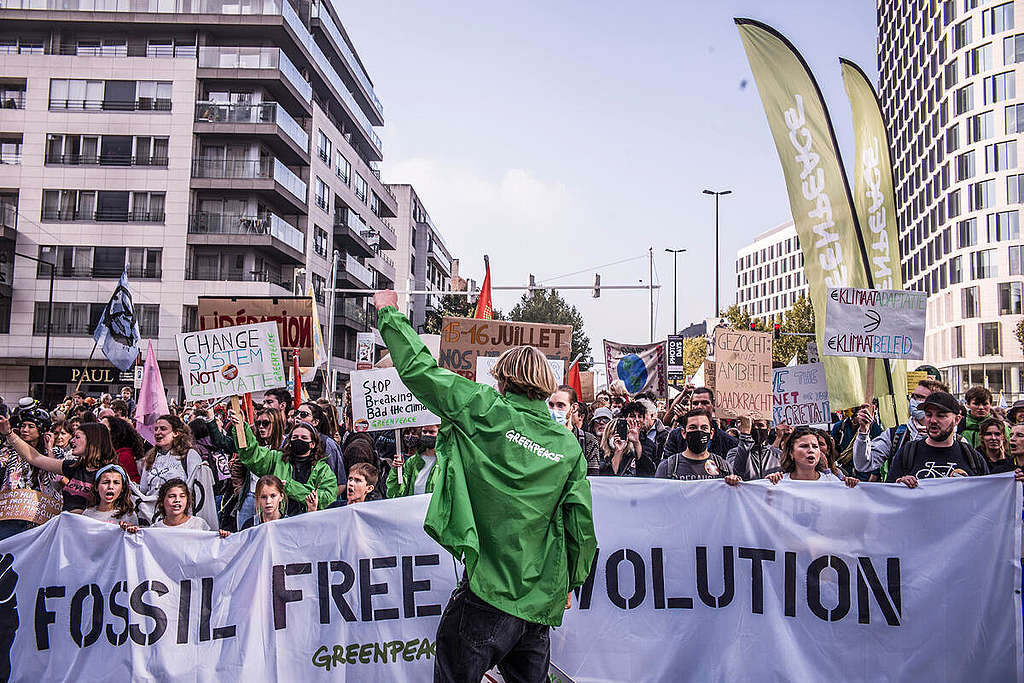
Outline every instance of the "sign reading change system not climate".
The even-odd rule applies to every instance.
[[[834,356],[920,360],[924,358],[924,347],[927,293],[905,290],[876,290],[845,288],[833,288],[828,291],[823,355]]]
[[[262,391],[286,385],[286,380],[277,322],[265,322],[256,324],[177,334],[176,338],[181,374],[187,400],[209,399]]]

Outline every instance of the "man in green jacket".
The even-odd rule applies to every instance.
[[[434,681],[477,681],[496,664],[506,680],[546,681],[550,655],[549,627],[560,625],[572,590],[582,585],[590,571],[596,550],[589,485],[584,457],[575,436],[552,419],[545,401],[557,385],[542,353],[531,347],[516,347],[503,353],[492,370],[499,391],[439,368],[407,320],[397,309],[397,295],[391,290],[375,294],[379,328],[401,380],[428,409],[441,418],[433,493],[424,524],[426,532],[465,565],[465,575],[442,614],[436,638]]]
[[[962,435],[970,444],[973,448],[978,449],[980,442],[980,436],[979,429],[981,424],[990,417],[992,410],[993,396],[990,390],[983,386],[979,385],[969,388],[965,395],[965,400],[967,412],[966,417],[961,422],[959,430]],[[1006,430],[1007,439],[1009,437],[1009,428],[1007,425]]]
[[[435,466],[436,462],[436,442],[439,425],[424,425],[421,429],[414,451],[408,459],[397,453],[387,476],[386,487],[388,499],[434,492],[434,477],[438,470]],[[399,479],[399,467],[402,467],[402,479]]]

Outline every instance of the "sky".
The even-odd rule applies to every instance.
[[[412,183],[464,275],[482,281],[484,253],[490,256],[493,285],[525,285],[531,272],[539,284],[590,285],[598,272],[604,285],[648,285],[648,248],[654,249],[655,339],[663,339],[673,329],[673,260],[665,248],[688,250],[678,257],[678,327],[714,315],[714,201],[702,189],[733,190],[720,200],[720,297],[723,309],[735,301],[735,253],[761,233],[792,219],[778,157],[733,19],[747,16],[775,26],[801,51],[824,92],[848,170],[852,161],[853,135],[837,58],[851,58],[877,81],[875,3],[868,0],[756,0],[717,2],[526,0],[504,3],[452,0],[437,4],[399,0],[334,0],[341,18],[367,69],[385,109],[383,178],[387,182]],[[606,290],[595,300],[587,289],[561,292],[583,315],[596,359],[601,357],[601,339],[640,344],[651,340],[649,291]],[[521,294],[495,291],[495,307],[509,311]]]

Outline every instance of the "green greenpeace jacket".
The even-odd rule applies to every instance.
[[[378,325],[400,378],[422,404],[442,420],[437,442],[434,487],[424,524],[425,532],[465,564],[470,589],[481,599],[500,610],[533,623],[561,625],[567,593],[583,584],[591,569],[596,550],[590,485],[586,477],[586,463],[575,435],[552,420],[545,402],[514,394],[503,396],[493,389],[440,368],[404,316],[391,306],[378,312]]]
[[[282,452],[258,445],[255,435],[248,424],[244,424],[247,446],[238,448],[234,429],[229,430],[236,445],[239,460],[256,476],[274,475],[284,482],[287,497],[302,504],[311,491],[315,489],[318,495],[318,509],[323,510],[337,498],[337,478],[324,459],[318,460],[312,467],[307,484],[293,479],[293,470],[291,464],[283,460]]]
[[[415,453],[405,460],[403,468],[403,479],[399,482],[397,468],[392,468],[388,474],[386,484],[387,498],[394,498],[414,495],[414,485],[419,474],[426,463],[421,453]],[[434,489],[434,484],[438,470],[436,460],[435,465],[428,476],[425,489],[425,493],[431,493]]]

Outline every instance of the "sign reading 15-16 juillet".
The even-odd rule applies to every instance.
[[[828,293],[823,355],[834,356],[922,360],[924,353],[927,293],[905,290],[874,290],[847,288],[831,288]]]
[[[206,399],[262,391],[287,385],[277,322],[268,322],[177,334],[176,338],[181,374],[187,400]]]

